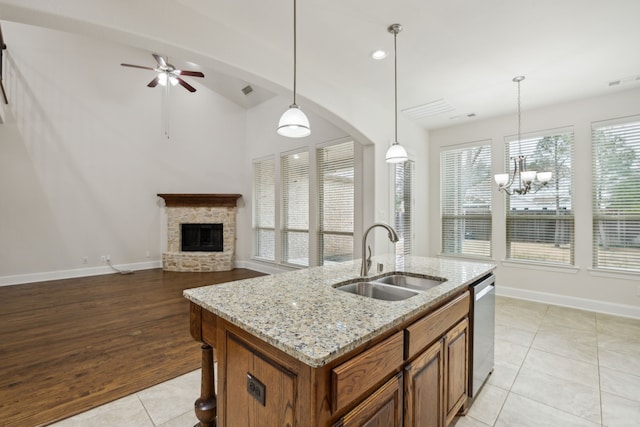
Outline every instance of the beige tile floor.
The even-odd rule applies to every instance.
[[[467,416],[458,418],[455,427],[558,427],[563,426],[640,427],[640,320],[636,320],[508,298],[498,297],[496,304],[496,328],[495,369],[469,410]],[[200,371],[190,373],[57,423],[54,427],[96,427],[100,426],[153,427],[191,427],[197,422],[193,410],[193,402],[199,395]]]

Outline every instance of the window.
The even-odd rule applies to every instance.
[[[506,231],[508,259],[574,265],[574,220],[572,195],[574,138],[572,129],[562,129],[539,134],[523,136],[521,140],[511,139],[506,142],[506,166],[513,172],[513,163],[510,158],[521,154],[526,156],[526,170],[549,171],[553,173],[553,179],[538,191],[534,190],[524,195],[504,195],[507,199]]]
[[[640,115],[628,119],[595,123],[592,126],[593,185],[593,268],[606,268],[630,270],[640,272]]]
[[[492,183],[491,166],[491,146],[490,141],[485,141],[478,145],[452,148],[442,151],[440,160],[441,182],[442,249],[443,254],[466,255],[491,257],[491,187]]]
[[[353,141],[323,147],[317,150],[318,193],[319,209],[318,230],[319,266],[332,262],[351,260],[353,256],[354,210],[355,195],[354,174],[355,170],[354,161],[354,145]]]
[[[266,260],[275,261],[275,167],[273,158],[259,160],[253,161],[253,239],[254,243],[253,252],[254,257]]]
[[[394,164],[395,184],[394,215],[394,227],[399,236],[399,241],[395,244],[396,251],[396,255],[411,255],[413,251],[413,194],[414,172],[414,162],[410,160],[402,163]]]
[[[308,151],[283,155],[281,159],[282,189],[282,262],[302,266],[309,266],[309,156]]]

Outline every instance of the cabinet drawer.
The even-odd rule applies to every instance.
[[[358,398],[374,386],[398,370],[403,365],[403,333],[399,332],[384,341],[367,350],[350,360],[332,369],[331,378],[332,412],[338,411]]]
[[[461,319],[468,315],[470,300],[469,291],[465,293],[437,310],[412,324],[406,328],[407,342],[407,360],[416,355],[434,341],[443,335]]]

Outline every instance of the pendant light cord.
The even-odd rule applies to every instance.
[[[398,93],[397,86],[397,38],[398,30],[394,28],[394,95],[394,109],[395,113],[394,117],[395,137],[394,144],[398,143],[398,135],[397,128],[398,128],[397,124],[398,120],[397,103],[397,91]]]
[[[296,86],[297,64],[297,41],[296,43],[297,37],[297,11],[296,0],[293,0],[293,15],[294,13],[293,22],[293,34],[294,38],[293,42],[293,69],[294,73],[293,86],[293,105],[296,105]]]

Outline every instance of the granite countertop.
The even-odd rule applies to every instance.
[[[215,285],[185,290],[183,295],[191,301],[312,367],[320,367],[402,322],[460,291],[495,268],[495,264],[442,258],[400,257],[390,255],[373,257],[372,272],[376,269],[376,263],[383,263],[384,270],[368,277],[379,277],[396,272],[411,273],[433,278],[447,278],[446,282],[423,293],[401,301],[383,301],[336,290],[333,285],[358,278],[361,261],[356,260],[338,264],[306,269]]]

